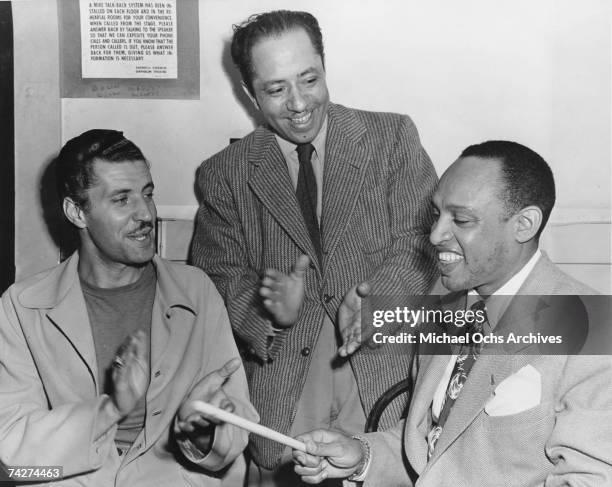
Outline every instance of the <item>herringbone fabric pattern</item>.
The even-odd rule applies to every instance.
[[[289,431],[310,362],[310,355],[302,352],[306,347],[314,348],[325,313],[335,322],[339,305],[347,291],[354,285],[365,280],[371,281],[374,293],[403,295],[427,293],[436,275],[428,234],[432,220],[430,197],[438,180],[431,162],[420,144],[416,128],[407,116],[359,111],[331,104],[328,115],[321,226],[322,262],[318,263],[316,253],[303,219],[284,159],[271,130],[261,127],[203,163],[198,172],[198,184],[202,197],[192,249],[192,262],[206,271],[214,281],[225,300],[247,371],[252,401],[260,414],[262,424],[285,433]],[[268,350],[270,318],[263,307],[258,293],[262,274],[267,267],[289,273],[299,255],[306,253],[314,264],[305,275],[305,299],[298,322],[293,327],[278,334]],[[407,376],[410,360],[410,350],[363,347],[350,359],[366,414],[385,389]],[[280,445],[253,435],[252,448],[257,464],[273,469],[284,448]],[[404,410],[406,401],[396,401],[382,419],[381,428],[392,426]]]

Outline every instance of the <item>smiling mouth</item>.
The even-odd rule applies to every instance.
[[[311,120],[313,112],[311,111],[310,111],[305,114],[299,117],[296,117],[290,118],[291,123],[295,125],[304,125],[308,123]]]
[[[457,253],[448,251],[438,252],[438,259],[439,263],[443,265],[448,264],[452,264],[457,263],[464,260],[463,256]]]
[[[134,232],[128,235],[128,238],[132,239],[138,242],[143,242],[148,240],[152,238],[153,236],[153,229],[150,227]]]

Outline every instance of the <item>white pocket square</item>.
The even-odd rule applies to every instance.
[[[485,412],[490,416],[504,416],[516,414],[540,405],[541,399],[541,375],[532,365],[527,365],[501,382],[495,389],[493,397],[489,400],[485,406]]]

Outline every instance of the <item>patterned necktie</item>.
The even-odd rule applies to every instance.
[[[312,166],[311,159],[314,148],[311,143],[297,145],[297,149],[299,164],[299,169],[296,193],[297,199],[308,231],[319,261],[322,262],[322,252],[320,240],[320,234],[316,210],[317,206],[317,184]]]
[[[462,389],[474,364],[478,358],[482,349],[482,343],[474,344],[470,336],[476,333],[482,333],[484,326],[488,321],[485,304],[484,300],[479,300],[473,304],[470,308],[475,314],[475,316],[484,315],[484,320],[480,322],[475,320],[469,324],[466,333],[470,338],[469,343],[461,345],[451,376],[446,392],[438,420],[433,426],[428,436],[428,461],[433,454],[436,444],[452,408]]]

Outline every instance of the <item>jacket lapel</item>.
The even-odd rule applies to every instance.
[[[323,202],[323,209],[321,221],[323,249],[327,260],[333,254],[347,227],[359,196],[370,157],[367,148],[361,143],[361,139],[366,130],[365,126],[354,114],[331,103],[328,113],[328,131],[326,141],[324,169]]]
[[[497,345],[486,345],[475,363],[463,388],[453,407],[441,434],[432,457],[426,468],[434,464],[437,459],[475,419],[484,408],[498,384],[524,366],[532,362],[535,356],[529,354],[529,349],[535,345],[506,343]],[[542,256],[519,291],[518,295],[526,295],[521,299],[512,299],[495,329],[497,334],[505,336],[511,331],[518,335],[525,335],[534,330],[535,324],[535,315],[547,306],[536,294],[545,290],[531,284],[540,280],[536,279],[542,267],[547,265],[547,259]]]
[[[464,386],[452,409],[438,441],[433,455],[426,468],[430,468],[445,451],[472,422],[483,409],[499,383],[531,361],[534,357],[526,355],[505,355],[500,352],[488,355],[484,354],[480,356],[474,365]]]
[[[48,349],[53,356],[54,363],[58,364],[59,370],[65,370],[63,365],[70,365],[65,379],[71,382],[72,389],[85,397],[89,398],[97,394],[98,386],[98,370],[93,339],[86,306],[79,281],[77,270],[78,266],[78,255],[76,252],[63,264],[54,269],[40,281],[26,290],[19,298],[21,303],[24,307],[36,309],[48,309],[46,315],[52,324],[44,323],[41,331],[52,344]],[[87,373],[83,374],[81,370],[73,368],[74,363],[67,354],[66,345],[76,355],[86,368]],[[57,343],[57,333],[48,333],[45,329],[45,325],[55,326],[65,339],[64,343]]]
[[[423,471],[427,463],[427,435],[431,426],[431,406],[434,395],[449,360],[449,355],[428,355],[423,356],[408,415],[405,438],[406,452],[411,464],[415,471],[419,473]]]
[[[286,163],[273,134],[270,130],[262,128],[255,132],[254,148],[250,155],[251,170],[248,184],[251,189],[272,216],[301,250],[308,255],[313,263],[318,263],[317,255],[304,222],[288,172]]]

